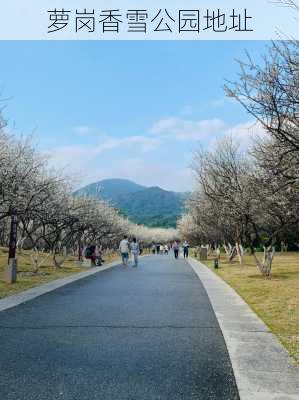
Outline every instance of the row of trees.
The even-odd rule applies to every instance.
[[[0,245],[9,247],[9,258],[14,261],[16,251],[24,248],[32,250],[32,261],[35,272],[37,270],[45,258],[45,254],[51,255],[55,267],[59,268],[67,255],[76,253],[80,256],[84,246],[90,243],[100,244],[105,249],[116,249],[120,240],[124,234],[137,237],[147,245],[154,241],[166,242],[174,239],[178,233],[174,230],[160,229],[151,229],[136,225],[119,215],[119,213],[105,202],[92,199],[87,197],[79,198],[73,196],[71,183],[69,179],[56,171],[49,168],[47,160],[33,147],[30,140],[16,137],[7,133],[3,119],[1,119],[0,132]]]
[[[263,129],[263,135],[254,139],[250,148],[244,152],[232,136],[219,140],[212,150],[199,150],[194,154],[193,169],[197,182],[197,188],[188,204],[188,213],[179,222],[180,233],[194,244],[210,244],[217,247],[222,244],[230,261],[237,255],[242,265],[245,246],[250,249],[262,274],[270,276],[275,247],[281,246],[282,250],[286,248],[286,244],[298,245],[299,239],[299,41],[274,42],[260,64],[256,63],[248,54],[247,60],[239,62],[240,68],[239,79],[235,82],[228,82],[225,87],[228,96],[237,100]],[[256,250],[260,246],[264,251],[263,261],[256,257]]]

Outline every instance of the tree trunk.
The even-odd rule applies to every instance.
[[[41,250],[41,252],[36,248],[32,251],[34,251],[34,254],[31,254],[31,264],[33,268],[34,273],[37,273],[44,262],[49,258],[51,254],[50,253],[46,254],[44,254],[44,249]]]
[[[57,260],[57,256],[59,256],[59,254],[56,249],[53,252],[53,263],[55,268],[57,269],[61,268],[67,257],[66,250],[64,247],[63,255],[61,260]]]
[[[229,242],[228,247],[227,249],[226,247],[226,252],[227,258],[229,263],[231,263],[236,256],[237,254],[236,246],[232,246]]]
[[[261,263],[258,259],[255,252],[253,252],[253,255],[255,259],[256,263],[256,264],[262,275],[268,278],[271,277],[272,265],[273,260],[275,253],[275,247],[273,246],[267,246],[269,247],[264,246],[264,253],[263,260]]]
[[[81,240],[79,240],[78,243],[78,261],[82,261],[82,247]]]
[[[17,246],[16,244],[18,252],[20,252],[20,254],[23,250],[23,246],[26,239],[26,237],[23,237],[17,240]]]
[[[287,252],[288,250],[288,244],[283,241],[281,241],[281,253]]]
[[[206,244],[207,252],[208,257],[211,253],[211,246],[209,243],[207,246]]]
[[[241,244],[237,242],[235,246],[236,250],[239,260],[240,265],[243,266],[244,252],[244,250]]]
[[[221,257],[221,250],[220,246],[217,246],[216,251],[216,256],[218,260],[219,261]]]

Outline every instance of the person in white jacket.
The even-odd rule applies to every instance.
[[[139,245],[136,239],[137,238],[133,238],[133,240],[131,244],[131,250],[132,256],[134,260],[134,264],[133,267],[137,267],[138,265],[138,258],[140,250]]]
[[[130,249],[129,246],[129,242],[127,236],[124,236],[124,239],[120,242],[119,249],[119,250],[121,254],[123,265],[126,266],[128,265],[129,253]]]

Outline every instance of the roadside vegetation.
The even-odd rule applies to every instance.
[[[187,211],[178,224],[181,236],[193,246],[197,255],[201,252],[209,255],[207,265],[213,269],[214,259],[220,260],[220,268],[214,271],[237,291],[277,336],[281,342],[298,362],[299,358],[299,178],[299,115],[298,111],[299,99],[299,42],[295,40],[273,42],[262,57],[263,62],[257,62],[249,55],[239,62],[239,73],[235,81],[226,83],[224,88],[228,97],[235,100],[246,110],[252,121],[250,129],[259,131],[248,144],[240,143],[232,134],[219,140],[208,149],[200,148],[195,152],[192,167],[196,181],[196,186],[187,205]]]
[[[44,261],[37,272],[33,270],[31,261],[32,253],[30,250],[25,250],[18,254],[18,281],[13,285],[5,282],[3,278],[5,268],[7,264],[8,248],[0,247],[0,299],[9,296],[54,280],[66,277],[77,273],[86,271],[87,269],[79,266],[76,263],[77,259],[73,256],[67,256],[63,264],[60,268],[53,268],[50,254],[45,254]],[[104,256],[105,264],[120,259],[120,257],[118,253],[114,251],[108,251]]]
[[[57,279],[86,270],[75,266],[74,259],[73,257],[68,257],[65,261],[63,266],[58,269],[54,269],[49,260],[39,267],[39,273],[33,272],[30,257],[30,252],[26,251],[22,252],[18,257],[18,262],[19,266],[18,271],[18,281],[13,285],[5,282],[3,278],[5,268],[7,264],[8,250],[7,248],[0,248],[0,299],[5,297],[48,282]]]
[[[214,269],[214,257],[210,256],[208,260],[203,262],[216,273],[233,288],[246,302],[266,324],[270,329],[278,338],[299,365],[299,270],[298,266],[299,258],[299,254],[295,252],[278,254],[273,261],[273,271],[271,279],[264,279],[256,268],[255,261],[252,256],[245,255],[243,267],[240,267],[237,261],[229,263],[224,254],[220,258],[219,269]],[[260,258],[261,253],[257,256]]]
[[[257,267],[263,276],[269,278],[272,273],[273,260],[277,251],[299,250],[299,116],[298,112],[299,98],[299,41],[274,42],[263,57],[264,62],[258,64],[248,55],[245,60],[239,61],[240,71],[237,81],[226,83],[225,90],[227,95],[241,104],[253,120],[252,127],[256,127],[260,133],[252,138],[251,144],[244,147],[231,135],[223,138],[215,143],[214,147],[207,149],[199,148],[194,155],[192,167],[196,181],[196,187],[187,205],[187,212],[178,223],[181,235],[195,246],[204,245],[219,251],[223,247],[230,262],[237,258],[242,267],[246,248],[250,251]],[[261,258],[256,255],[260,249],[265,255]]]

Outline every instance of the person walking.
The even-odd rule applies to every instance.
[[[96,266],[100,266],[102,265],[101,252],[101,251],[98,245],[95,246],[94,257],[94,262]]]
[[[186,241],[184,241],[183,246],[183,252],[184,258],[188,258],[189,254],[189,243]]]
[[[156,254],[159,255],[160,253],[160,247],[161,247],[159,243],[157,244],[156,245]]]
[[[175,259],[178,259],[179,253],[179,245],[177,241],[176,240],[173,244],[173,248]]]
[[[119,248],[120,254],[121,252],[122,262],[125,267],[126,266],[128,265],[129,253],[129,244],[128,237],[125,235],[123,239],[120,243]]]
[[[139,242],[139,255],[142,255],[143,251],[143,242]]]
[[[156,252],[156,245],[154,244],[152,244],[152,254],[155,254]]]
[[[140,250],[139,245],[135,237],[134,237],[132,242],[130,246],[131,247],[131,251],[134,262],[133,268],[138,266],[138,258]]]
[[[167,255],[168,255],[169,249],[167,243],[164,247],[164,254]]]

